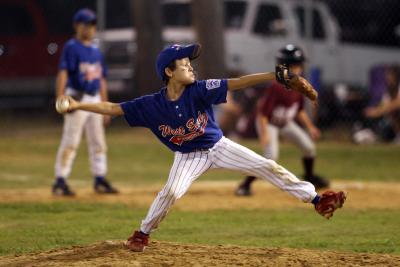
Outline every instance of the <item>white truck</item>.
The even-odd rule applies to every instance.
[[[368,86],[368,75],[372,67],[381,64],[393,63],[400,60],[400,47],[383,47],[339,42],[340,29],[337,22],[324,2],[306,0],[222,0],[224,5],[225,41],[226,65],[228,69],[248,73],[258,72],[273,69],[275,62],[274,56],[277,50],[287,43],[292,43],[300,46],[305,50],[308,61],[308,67],[318,68],[321,72],[322,84],[327,85],[342,83],[363,88]],[[132,77],[132,59],[136,50],[135,41],[135,32],[132,27],[127,28],[109,29],[100,32],[100,38],[110,65],[110,87],[116,89],[122,89],[124,80]],[[191,0],[164,0],[162,6],[162,11],[164,19],[163,40],[167,43],[187,43],[196,41],[195,31],[191,24]]]

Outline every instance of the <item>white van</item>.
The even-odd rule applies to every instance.
[[[400,59],[400,48],[395,48],[346,43],[340,43],[338,24],[326,5],[322,2],[294,0],[224,0],[224,12],[226,65],[228,69],[248,73],[273,70],[275,63],[274,55],[279,48],[288,43],[293,43],[303,48],[306,53],[309,67],[318,68],[321,72],[323,85],[330,85],[341,82],[351,85],[365,88],[368,84],[368,75],[371,68],[377,64],[390,63]],[[132,77],[132,59],[136,50],[135,41],[135,31],[130,27],[102,31],[100,36],[110,67],[110,78],[119,77],[114,80],[122,86],[122,80]],[[194,29],[191,24],[191,5],[190,0],[165,0],[162,5],[163,23],[163,40],[167,43],[187,43],[196,41]]]

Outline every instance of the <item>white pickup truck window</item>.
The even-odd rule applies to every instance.
[[[286,34],[286,30],[284,21],[282,17],[281,11],[277,5],[267,4],[263,4],[259,6],[256,18],[253,28],[254,33],[266,36],[266,35],[271,36],[277,36]]]
[[[246,11],[247,7],[246,3],[241,1],[225,1],[224,4],[224,24],[226,28],[241,28]]]
[[[315,39],[325,39],[326,35],[323,21],[320,13],[317,9],[313,9],[312,12],[312,38]],[[305,38],[305,12],[304,7],[300,6],[295,8],[295,14],[297,15],[298,23],[299,30],[301,37]]]

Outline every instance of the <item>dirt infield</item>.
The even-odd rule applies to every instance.
[[[187,194],[174,205],[174,209],[180,210],[197,211],[203,211],[219,209],[233,210],[238,209],[277,209],[299,207],[308,207],[304,204],[269,184],[258,181],[254,185],[254,196],[250,197],[236,197],[233,193],[237,183],[231,181],[227,182],[219,182],[199,181],[192,186]],[[105,196],[94,194],[91,188],[84,188],[74,187],[77,191],[77,196],[71,199],[59,198],[52,196],[49,188],[25,189],[0,189],[0,203],[25,202],[32,202],[43,203],[57,200],[64,201],[96,202],[117,203],[122,203],[133,206],[140,207],[149,207],[162,185],[152,185],[144,186],[143,185],[136,187],[121,187],[121,194],[114,196]],[[348,199],[345,206],[352,209],[400,209],[400,183],[360,182],[342,182],[333,182],[333,189],[340,189],[348,192]]]
[[[122,241],[108,241],[84,247],[78,246],[66,249],[19,256],[10,256],[0,257],[0,265],[9,267],[18,266],[130,266],[400,266],[400,256],[383,254],[350,253],[329,251],[279,248],[250,248],[234,246],[213,246],[181,244],[162,242],[152,242],[148,249],[143,253],[135,253],[124,249]]]

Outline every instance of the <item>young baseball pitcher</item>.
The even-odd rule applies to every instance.
[[[264,150],[264,157],[277,161],[279,153],[279,135],[283,136],[289,141],[295,144],[301,150],[303,155],[302,160],[304,172],[304,180],[310,182],[318,189],[324,188],[329,186],[328,180],[314,173],[314,163],[316,155],[315,145],[314,141],[320,137],[320,131],[313,123],[303,108],[304,104],[304,98],[300,93],[292,90],[287,90],[284,85],[277,82],[272,82],[272,84],[266,88],[263,97],[261,97],[258,103],[256,121],[256,126],[260,142]],[[291,72],[296,75],[300,75],[303,73],[305,57],[302,49],[296,46],[289,44],[280,49],[276,56],[277,64],[286,64]],[[257,178],[254,176],[249,176],[240,184],[235,193],[240,196],[248,196],[252,194],[251,189],[251,184]],[[295,122],[296,119],[305,127],[309,134]]]
[[[101,52],[92,42],[96,32],[96,15],[91,9],[81,9],[74,16],[73,21],[76,34],[75,38],[70,39],[65,45],[62,54],[59,66],[59,70],[56,81],[56,96],[58,97],[66,95],[83,103],[97,103],[101,101],[107,101],[106,80],[105,82],[106,68]],[[94,188],[97,193],[118,193],[105,178],[107,170],[106,153],[106,146],[103,122],[109,120],[109,116],[104,116],[84,111],[72,111],[64,115],[64,124],[61,142],[56,156],[55,171],[56,180],[52,188],[53,195],[70,196],[76,195],[67,184],[66,180],[70,173],[72,166],[81,138],[83,129],[85,131],[88,144],[91,167],[91,171],[94,177]]]
[[[140,126],[149,128],[157,137],[160,141],[170,148],[175,154],[174,160],[166,185],[157,195],[139,229],[133,233],[126,243],[126,247],[133,251],[143,251],[149,242],[149,234],[156,229],[176,200],[182,197],[187,191],[192,183],[202,174],[211,169],[221,168],[240,171],[260,177],[304,202],[313,203],[318,213],[327,218],[331,217],[336,209],[342,207],[346,197],[344,192],[325,192],[322,196],[318,195],[311,183],[302,181],[272,160],[267,159],[223,136],[222,132],[215,122],[212,105],[226,102],[227,91],[240,89],[275,79],[275,77],[295,90],[300,90],[312,98],[316,99],[315,91],[305,80],[293,75],[283,66],[277,66],[277,73],[271,72],[248,75],[233,79],[220,79],[196,80],[190,61],[200,56],[200,45],[194,44],[186,46],[176,45],[168,46],[159,54],[156,64],[158,76],[166,83],[165,87],[155,94],[143,96],[120,104],[107,102],[95,103],[86,103],[78,102],[67,96],[61,97],[58,101],[69,101],[69,107],[63,111],[84,110],[102,114],[114,115],[124,115],[130,126]]]

